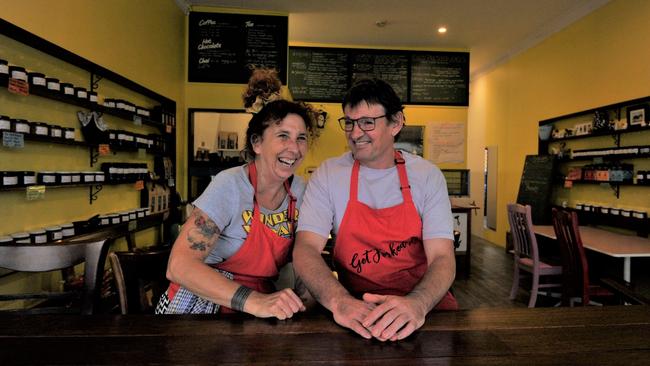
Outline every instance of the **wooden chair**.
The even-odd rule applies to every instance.
[[[67,268],[84,262],[84,282],[80,305],[80,309],[73,309],[58,307],[39,308],[14,310],[29,313],[72,312],[76,310],[85,315],[94,313],[99,302],[104,270],[104,265],[108,248],[112,240],[104,238],[91,241],[75,241],[60,243],[34,244],[25,244],[6,246],[0,246],[0,267],[21,272],[47,272]],[[0,301],[10,301],[30,299],[58,300],[71,297],[72,293],[50,292],[26,294],[8,294],[0,295]]]
[[[552,265],[541,261],[539,257],[539,252],[536,238],[533,230],[531,209],[530,205],[523,206],[519,204],[508,204],[507,208],[508,212],[508,216],[514,247],[514,271],[513,282],[510,297],[511,300],[515,299],[519,287],[520,277],[520,271],[526,271],[532,275],[532,283],[528,307],[535,307],[537,297],[541,288],[557,288],[562,285],[559,283],[540,283],[540,278],[545,277],[558,276],[562,274],[562,267],[558,265]]]
[[[120,301],[120,309],[122,314],[153,314],[157,301],[168,286],[169,282],[166,277],[166,271],[171,247],[161,247],[143,251],[113,252],[109,254],[109,261],[113,271],[116,287]]]
[[[584,306],[590,304],[592,297],[606,297],[613,298],[614,294],[610,291],[598,285],[590,284],[589,271],[588,262],[580,235],[579,228],[578,218],[576,213],[554,208],[552,210],[553,225],[560,248],[563,265],[563,279],[562,302],[563,306],[573,306],[575,298]]]

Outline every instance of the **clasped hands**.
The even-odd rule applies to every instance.
[[[338,324],[351,329],[366,339],[375,338],[381,341],[394,341],[404,339],[424,324],[427,312],[426,308],[419,300],[406,296],[379,295],[370,293],[363,294],[363,300],[359,300],[349,296],[339,300],[333,310],[334,319]]]

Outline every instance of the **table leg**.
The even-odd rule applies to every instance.
[[[630,283],[631,281],[631,257],[624,257],[624,262],[623,277],[626,282]]]

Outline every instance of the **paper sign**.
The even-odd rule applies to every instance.
[[[142,118],[140,116],[134,115],[133,118],[134,124],[137,126],[142,126]]]
[[[27,187],[26,192],[26,200],[31,201],[31,200],[44,199],[46,188],[45,186],[41,185],[37,186],[33,186]]]
[[[108,144],[99,144],[98,147],[98,151],[100,156],[102,156],[109,155],[111,151],[110,149],[110,145]]]
[[[2,137],[2,142],[3,146],[11,148],[23,148],[24,146],[24,135],[21,133],[10,132],[4,131]]]
[[[140,190],[144,189],[144,182],[143,180],[139,180],[135,182],[134,187],[136,190]]]
[[[8,87],[8,91],[12,93],[27,96],[29,95],[29,84],[25,81],[12,78],[9,79]]]

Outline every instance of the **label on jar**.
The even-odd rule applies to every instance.
[[[64,87],[63,91],[65,95],[74,95],[74,91],[73,87],[69,87],[68,86]]]
[[[88,174],[84,174],[84,182],[94,182],[95,180],[95,176],[93,175]]]
[[[24,184],[35,184],[36,182],[36,176],[34,175],[24,175]]]
[[[79,183],[81,180],[80,174],[74,174],[72,175],[71,176],[71,181],[74,183]]]
[[[35,134],[38,135],[40,135],[47,136],[48,132],[48,128],[45,126],[37,126],[35,130]]]
[[[23,133],[28,133],[30,132],[30,128],[29,124],[25,123],[16,123],[15,126],[16,132]]]
[[[41,77],[35,77],[32,79],[32,83],[37,86],[45,86],[46,84],[46,79]]]
[[[68,139],[72,139],[72,141],[75,137],[75,131],[73,130],[66,130],[65,133],[65,138]]]
[[[7,74],[9,73],[9,69],[8,65],[4,64],[0,64],[0,74]]]
[[[8,177],[3,177],[3,185],[6,186],[10,186],[17,185],[18,183],[18,177],[16,176],[10,176]]]
[[[112,224],[119,224],[121,221],[120,217],[113,217],[111,220]]]
[[[43,244],[47,242],[47,236],[44,234],[40,235],[35,235],[34,238],[34,243],[37,244]]]
[[[2,134],[2,142],[3,146],[13,148],[23,148],[24,146],[24,135],[21,133],[17,133],[13,132],[3,131]]]
[[[63,228],[62,233],[63,236],[66,237],[74,236],[74,227],[69,227],[71,228]]]
[[[48,82],[47,84],[47,88],[50,90],[54,90],[59,91],[60,89],[60,84],[56,82]]]
[[[98,182],[104,182],[105,178],[106,177],[102,174],[99,174],[95,175],[95,181]]]
[[[0,121],[0,130],[10,130],[10,121],[8,120],[3,120],[5,119],[1,120]]]
[[[87,92],[85,91],[77,91],[77,97],[83,99],[87,99]]]
[[[43,175],[42,181],[45,183],[55,183],[56,180],[54,175]]]
[[[72,181],[72,177],[73,176],[65,174],[67,175],[61,175],[61,183],[71,183]]]
[[[89,100],[92,102],[97,102],[97,95],[92,94],[89,96]]]
[[[60,138],[62,135],[62,130],[60,129],[51,129],[51,136],[54,137]]]
[[[15,70],[11,72],[11,78],[18,80],[25,81],[26,83],[27,79],[27,75],[26,72],[17,70]]]
[[[60,231],[57,231],[53,232],[52,236],[53,240],[58,240],[62,239],[62,232]]]

